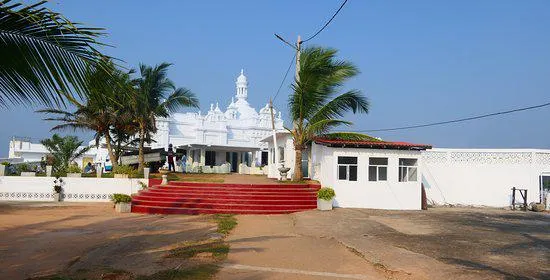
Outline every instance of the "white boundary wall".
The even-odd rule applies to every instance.
[[[528,190],[528,202],[539,202],[540,188],[539,177],[542,172],[550,172],[550,150],[516,149],[443,149],[439,148],[422,152],[423,176],[423,182],[427,193],[428,201],[437,204],[457,204],[477,206],[506,207],[511,206],[511,188],[514,187]],[[521,197],[518,192],[516,196],[521,202]]]
[[[148,183],[148,179],[126,179],[104,178],[62,178],[64,182],[63,189],[63,201],[84,202],[105,202],[109,201],[113,193],[131,194],[136,193],[142,188],[138,182]],[[9,176],[0,177],[0,201],[12,200],[15,201],[53,201],[53,193],[54,177],[31,177]]]
[[[422,172],[421,155],[421,151],[378,149],[350,148],[335,148],[312,144],[313,179],[319,180],[323,187],[332,187],[335,191],[336,195],[334,205],[338,207],[365,208],[403,210],[421,210],[421,176]],[[350,156],[358,158],[358,176],[357,181],[352,181],[338,180],[337,173],[337,160],[338,156]],[[379,157],[388,158],[387,175],[387,181],[382,181],[374,182],[368,181],[368,175],[369,157]],[[398,177],[399,158],[405,158],[418,159],[417,172],[417,182],[399,182]]]

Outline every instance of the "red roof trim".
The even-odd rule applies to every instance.
[[[318,138],[317,137],[314,141],[314,142],[321,145],[337,147],[360,147],[365,148],[388,149],[396,149],[419,150],[423,150],[430,149],[433,147],[431,145],[421,144],[417,144],[406,142],[398,142],[376,141],[350,140]]]

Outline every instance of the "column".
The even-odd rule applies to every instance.
[[[205,166],[205,148],[201,148],[200,151],[200,166]]]

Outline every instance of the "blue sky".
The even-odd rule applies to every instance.
[[[386,128],[452,119],[548,102],[550,96],[550,1],[542,0],[518,1],[507,0],[479,1],[368,1],[350,0],[333,23],[310,44],[337,48],[341,58],[354,62],[362,72],[344,87],[361,89],[371,101],[371,111],[368,115],[346,116],[355,123],[351,130]],[[298,34],[307,37],[314,33],[340,5],[340,1],[119,1],[95,0],[91,1],[54,1],[48,5],[72,20],[107,29],[108,35],[103,41],[115,47],[104,50],[109,54],[125,61],[127,66],[135,68],[139,63],[156,64],[164,61],[174,63],[169,74],[177,85],[189,88],[199,96],[203,113],[213,101],[225,107],[234,93],[234,80],[242,67],[249,79],[249,102],[259,109],[275,93],[292,56],[292,51],[272,35],[277,33],[294,42]],[[550,148],[550,106],[543,109],[493,118],[444,126],[394,132],[382,132],[372,134],[387,139],[431,144],[438,147]],[[33,112],[40,107],[17,106],[0,110],[0,119],[5,120],[0,137],[0,156],[7,156],[9,139],[15,135],[40,139],[49,136],[52,124],[41,120],[42,116]],[[285,112],[289,78],[274,104]],[[91,134],[76,132],[87,140]]]

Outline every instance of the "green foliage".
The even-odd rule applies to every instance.
[[[5,161],[0,164],[6,166],[12,165],[8,162],[6,161]]]
[[[120,70],[110,61],[106,61],[105,68],[101,71],[97,69],[88,69],[85,74],[84,79],[88,88],[87,95],[84,102],[70,97],[69,100],[76,109],[75,111],[67,111],[55,108],[50,108],[37,111],[49,115],[45,120],[54,121],[59,123],[51,129],[53,130],[70,129],[78,129],[94,131],[96,144],[97,146],[102,138],[106,140],[106,145],[111,162],[116,166],[118,159],[122,152],[122,149],[129,145],[131,141],[131,136],[135,135],[137,131],[129,110],[129,97],[135,83],[130,76],[133,71],[127,72]]]
[[[293,91],[288,100],[291,120],[293,127],[289,129],[294,141],[295,150],[302,151],[309,145],[314,138],[323,135],[328,135],[332,129],[342,126],[347,126],[353,123],[341,119],[347,112],[360,113],[367,113],[369,109],[369,102],[359,90],[349,90],[342,93],[339,92],[345,82],[357,75],[359,71],[353,64],[347,61],[338,60],[336,56],[337,50],[318,47],[308,47],[303,50],[300,57],[300,66],[299,79],[292,85]],[[293,180],[297,181],[302,180],[301,161],[301,153],[297,152],[295,161],[296,165]],[[339,136],[345,136],[343,132]]]
[[[225,235],[227,234],[237,225],[237,221],[234,215],[230,214],[215,214],[214,219],[217,223],[218,225],[217,232]]]
[[[112,195],[112,199],[111,199],[115,204],[118,203],[130,203],[132,200],[131,196],[124,194],[122,194],[116,193]]]
[[[120,165],[113,168],[113,173],[116,174],[126,174],[130,176],[133,176],[137,174],[137,170],[133,167],[128,165]]]
[[[148,276],[140,276],[135,279],[137,280],[208,280],[212,279],[219,269],[219,266],[214,264],[202,264],[200,265],[183,269],[173,269],[160,271]]]
[[[16,165],[16,169],[19,174],[22,172],[29,172],[30,170],[30,166],[28,164],[24,163]]]
[[[96,40],[99,36],[103,35],[102,29],[84,27],[80,23],[72,22],[60,14],[52,11],[43,5],[48,1],[42,1],[32,4],[14,3],[10,0],[0,1],[0,75],[0,106],[6,106],[8,102],[15,104],[31,104],[36,102],[59,105],[64,103],[63,97],[70,92],[76,92],[80,96],[84,96],[87,88],[82,78],[87,67],[101,68],[101,61],[104,56],[97,51],[96,47],[104,45]]]
[[[191,258],[195,256],[200,253],[211,253],[214,258],[218,260],[222,260],[226,258],[230,248],[228,244],[227,244],[222,241],[204,241],[196,243],[186,244],[182,246],[171,250],[167,257],[172,258],[182,258],[186,259]]]
[[[135,90],[131,91],[132,96],[129,105],[131,106],[132,118],[136,122],[138,127],[139,143],[138,142],[139,153],[138,157],[139,161],[139,169],[142,170],[144,166],[143,148],[145,142],[150,142],[152,134],[157,131],[156,122],[156,118],[169,116],[169,113],[184,107],[193,107],[198,108],[199,102],[195,95],[190,90],[183,88],[176,88],[175,84],[167,77],[167,71],[171,64],[167,63],[162,63],[153,67],[141,64],[140,67],[140,77],[136,80],[137,85]]]
[[[82,173],[82,172],[81,168],[77,165],[70,164],[72,165],[69,165],[66,171],[68,173]]]
[[[70,163],[74,161],[77,158],[85,154],[92,147],[81,147],[84,141],[79,141],[77,136],[68,136],[62,137],[56,134],[55,134],[49,139],[45,139],[40,142],[42,143],[51,154],[53,158],[53,171],[60,174],[62,173],[66,173],[69,167]]]
[[[139,181],[138,184],[140,185],[140,189],[142,190],[146,190],[148,189],[148,185],[147,184],[142,182],[143,181]]]
[[[334,189],[333,189],[329,187],[322,187],[317,193],[318,200],[319,199],[326,200],[328,201],[333,199],[336,195]]]

